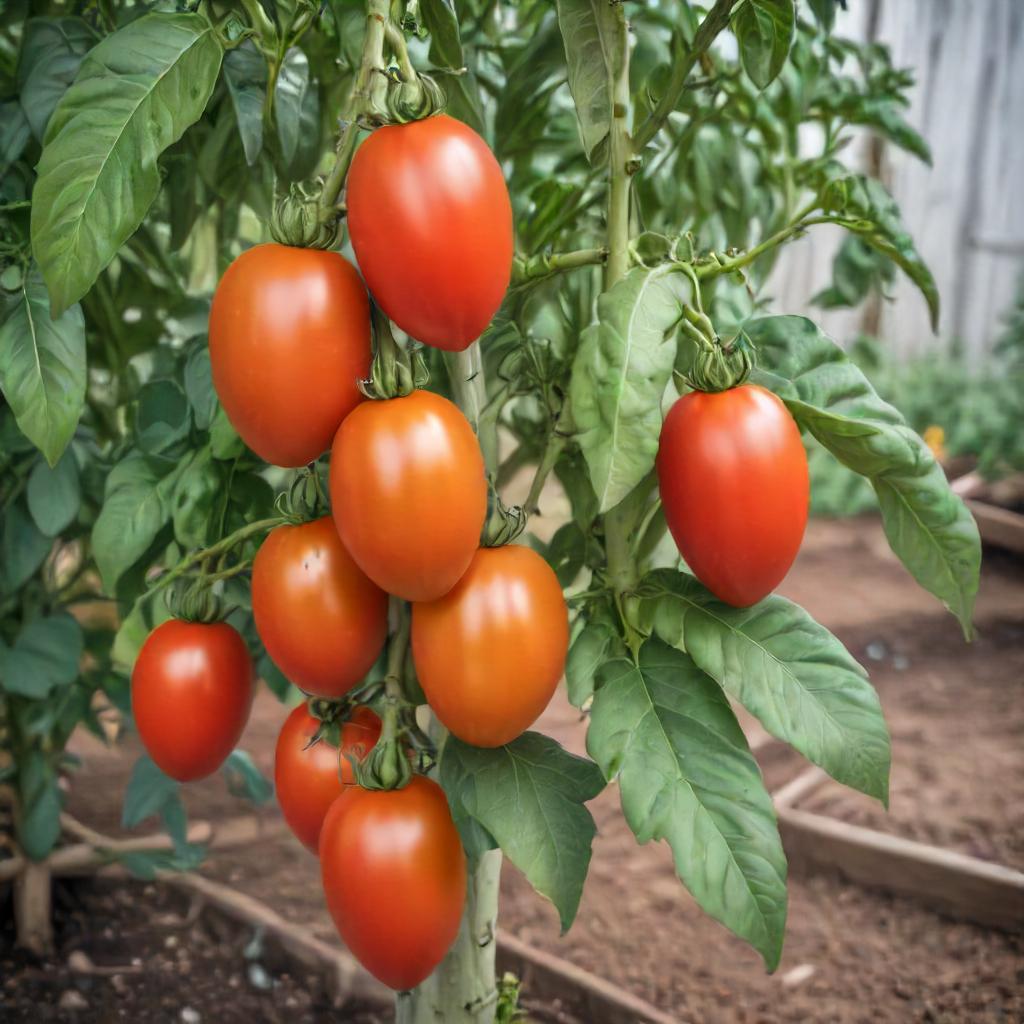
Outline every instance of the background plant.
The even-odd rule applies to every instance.
[[[0,137],[4,311],[2,333],[4,618],[0,621],[5,767],[15,822],[11,848],[42,867],[60,835],[57,779],[70,729],[95,717],[98,691],[126,715],[125,678],[171,581],[215,581],[271,686],[284,698],[289,686],[262,653],[251,620],[246,574],[258,540],[283,517],[274,500],[300,477],[262,464],[235,436],[213,393],[204,336],[212,287],[229,260],[275,224],[333,230],[336,202],[360,130],[389,119],[389,102],[426,70],[444,90],[448,110],[484,134],[504,167],[514,207],[518,256],[507,301],[478,345],[454,358],[427,351],[432,387],[451,393],[475,425],[498,492],[520,468],[534,466],[528,514],[555,479],[570,500],[571,517],[541,549],[557,571],[574,609],[568,697],[589,714],[588,759],[574,757],[537,732],[491,752],[438,736],[440,773],[474,868],[466,927],[438,976],[399,1004],[405,1019],[485,1020],[494,1015],[493,935],[500,850],[572,924],[588,866],[594,823],[584,804],[616,777],[625,815],[638,840],[668,839],[680,877],[703,907],[778,964],[786,915],[785,862],[770,800],[726,697],[842,782],[887,800],[890,744],[877,699],[861,666],[800,608],[776,596],[743,611],[720,604],[677,563],[651,478],[662,409],[702,354],[748,346],[757,356],[753,379],[779,394],[804,432],[874,489],[895,554],[969,628],[980,555],[975,527],[923,442],[840,349],[804,318],[764,316],[764,280],[785,245],[822,222],[847,229],[831,301],[857,301],[898,271],[914,279],[937,322],[936,288],[882,185],[841,163],[852,129],[868,128],[927,160],[927,147],[901,116],[910,79],[884,51],[833,36],[833,0],[609,3],[604,0],[419,2],[357,2],[101,3],[8,3],[2,16],[3,131]],[[136,870],[194,863],[175,787],[143,759],[126,796],[127,824],[157,812],[178,839],[177,860],[137,859]],[[89,658],[53,661],[37,632],[80,636],[65,611],[102,592],[116,602],[118,627],[84,631]],[[11,572],[13,552],[34,551],[32,568]],[[31,503],[33,477],[59,497]],[[25,715],[40,723],[26,740]]]

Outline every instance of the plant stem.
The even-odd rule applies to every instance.
[[[565,446],[567,439],[563,434],[559,432],[556,426],[548,436],[548,440],[532,481],[529,491],[524,503],[524,509],[529,517],[539,511],[538,504],[542,490],[550,473],[556,464]]]
[[[792,237],[801,233],[808,227],[817,224],[834,222],[834,218],[826,216],[810,217],[809,213],[816,209],[818,204],[816,199],[809,207],[799,213],[791,223],[749,250],[731,259],[697,266],[695,271],[699,279],[705,280],[734,272],[748,266],[770,250],[784,243]]]
[[[404,82],[413,81],[418,77],[409,55],[404,35],[400,29],[389,20],[385,26],[385,33],[386,41],[398,64],[400,74]]]
[[[609,255],[605,248],[592,248],[563,253],[538,254],[530,257],[517,256],[513,263],[512,287],[549,277],[559,273],[583,267],[603,264]]]
[[[693,43],[684,57],[673,65],[669,82],[654,109],[637,131],[635,137],[635,149],[638,154],[649,144],[678,104],[686,85],[689,74],[699,59],[710,47],[714,40],[728,25],[735,0],[718,0],[697,29]]]
[[[383,54],[388,16],[388,0],[367,0],[367,24],[359,67],[343,113],[335,161],[325,180],[319,203],[322,211],[327,212],[335,209],[356,147],[358,129],[357,120],[371,109],[373,93],[373,77],[376,72],[383,71]]]
[[[479,341],[475,341],[462,352],[445,352],[445,360],[453,393],[455,400],[477,433],[488,474],[495,473],[498,463],[498,440],[497,417],[483,415],[488,403]]]

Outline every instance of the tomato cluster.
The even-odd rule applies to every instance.
[[[281,727],[275,754],[275,784],[283,815],[297,838],[320,857],[325,898],[343,940],[370,971],[396,990],[414,987],[434,970],[457,935],[466,893],[466,858],[443,790],[421,773],[394,789],[374,775],[377,755],[397,749],[400,764],[412,759],[390,703],[383,722],[370,706],[352,706],[353,690],[371,677],[388,637],[389,595],[411,602],[411,645],[415,671],[436,717],[455,735],[472,745],[497,746],[514,740],[541,714],[562,675],[568,644],[568,613],[557,577],[541,557],[523,546],[481,547],[489,494],[484,462],[473,428],[455,404],[425,389],[363,401],[358,385],[372,369],[370,300],[415,340],[447,350],[464,350],[488,325],[507,289],[512,261],[512,210],[499,166],[483,140],[461,123],[443,115],[374,131],[355,154],[347,184],[348,227],[360,272],[338,254],[267,243],[244,252],[224,273],[211,309],[209,341],[215,389],[231,422],[245,442],[267,462],[293,468],[317,460],[330,445],[330,516],[274,528],[253,561],[251,591],[255,627],[272,661],[311,701],[292,710]],[[184,782],[208,775],[223,762],[243,730],[252,698],[253,667],[242,637],[229,625],[172,620],[152,633],[138,658],[132,681],[136,721],[144,743],[165,772]]]

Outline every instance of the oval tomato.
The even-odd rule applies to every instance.
[[[661,432],[657,468],[660,492],[668,525],[679,551],[692,571],[718,598],[735,607],[747,607],[770,593],[786,575],[800,547],[808,516],[809,480],[806,456],[798,427],[780,399],[758,385],[745,385],[718,393],[693,392],[680,398],[669,412]]]
[[[323,739],[309,746],[321,723],[302,704],[294,708],[286,719],[279,734],[275,751],[275,790],[284,818],[294,834],[307,848],[316,854],[322,824],[331,804],[343,791],[343,786],[355,784],[354,773],[348,754],[362,760],[378,740],[381,730],[380,718],[368,707],[357,707],[340,729],[340,748]]]
[[[319,850],[326,903],[342,939],[361,964],[383,983],[399,991],[413,988],[428,977],[444,957],[458,933],[466,892],[466,860],[443,790],[424,776],[414,776],[405,788],[382,792],[349,787],[332,805],[322,827]]]
[[[344,420],[334,441],[330,467],[330,492],[333,514],[341,540],[359,566],[381,589],[407,600],[430,600],[450,591],[466,569],[476,551],[487,510],[487,486],[482,455],[473,429],[457,406],[435,393],[418,390],[403,398],[365,402]]]
[[[368,376],[370,361],[370,330],[367,291],[353,266],[337,253],[267,243],[245,251],[228,267],[215,292],[210,314],[209,345],[214,386],[230,421],[247,445],[268,463],[289,467],[304,465],[324,453],[341,421],[361,399],[356,382]]]
[[[418,341],[449,351],[462,351],[484,331],[501,303],[510,279],[513,251],[512,211],[508,193],[499,164],[482,138],[463,123],[442,114],[406,124],[377,128],[358,148],[349,171],[346,196],[348,227],[357,262],[377,303],[396,324]]]
[[[203,778],[217,770],[239,741],[250,713],[254,684],[253,666],[245,642],[236,630],[226,623],[203,624],[172,619],[154,629],[143,645],[134,665],[131,680],[132,713],[141,739],[148,753],[165,774],[183,783]]]
[[[270,533],[255,556],[252,575],[252,604],[256,628],[272,660],[289,680],[306,692],[333,698],[340,697],[360,681],[373,666],[386,640],[388,598],[358,567],[342,543],[330,516],[307,524],[279,526]]]
[[[560,584],[548,564],[534,551],[521,545],[479,549],[466,573],[449,593],[434,602],[413,604],[411,639],[417,674],[427,700],[441,722],[458,738],[475,746],[496,747],[514,740],[534,722],[548,704],[563,673],[568,645],[568,614]]]

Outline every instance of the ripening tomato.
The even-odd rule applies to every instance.
[[[323,885],[328,908],[343,941],[362,965],[383,983],[399,991],[413,988],[428,977],[444,957],[458,933],[466,892],[466,862],[460,838],[453,822],[445,794],[436,783],[418,774],[402,790],[378,791],[349,788],[332,804],[322,827],[319,848]]]
[[[466,569],[476,551],[487,510],[487,486],[482,455],[474,432],[462,412],[450,401],[434,393],[418,390],[403,398],[364,402],[347,417],[335,437],[330,464],[330,496],[335,522],[343,543],[362,570],[383,590],[407,600],[430,600],[450,591]]]
[[[227,416],[246,444],[268,463],[287,467],[302,466],[326,451],[337,426],[362,398],[356,383],[368,375],[370,363],[370,327],[367,291],[354,267],[338,253],[266,243],[245,251],[228,267],[214,294],[209,323],[209,346],[214,386]]]
[[[294,708],[284,722],[278,737],[275,753],[275,790],[284,818],[294,834],[307,848],[316,854],[322,824],[331,804],[343,791],[343,785],[354,785],[354,773],[348,754],[361,761],[376,743],[381,733],[381,719],[368,707],[357,707],[340,729],[340,748],[323,739],[309,746],[321,723],[302,704]]]
[[[717,393],[692,392],[680,398],[671,409],[662,428],[657,463],[659,486],[667,522],[679,551],[695,575],[720,599],[736,607],[750,606],[770,593],[786,575],[799,550],[808,516],[809,480],[806,456],[797,425],[780,399],[760,386],[744,385]]]
[[[417,675],[429,703],[441,722],[457,737],[474,746],[495,747],[510,742],[527,729],[547,706],[563,673],[569,640],[567,607],[556,575],[540,555],[523,545],[479,549],[466,573],[450,592],[437,600],[413,605],[411,640]]]
[[[358,148],[349,171],[346,196],[348,228],[358,264],[376,302],[397,325],[418,341],[449,351],[462,351],[483,332],[499,307],[509,284],[513,253],[512,211],[507,188],[498,162],[482,138],[463,123],[443,114],[410,123],[378,128]]]
[[[253,700],[254,678],[252,661],[244,641],[234,628],[223,622],[207,624],[171,619],[154,629],[143,645],[134,665],[131,680],[132,713],[141,739],[150,756],[165,774],[181,782],[196,781],[216,771],[238,743],[247,721]]]
[[[388,597],[358,567],[342,543],[330,516],[309,523],[279,526],[269,534],[255,557],[252,575],[252,604],[256,628],[272,660],[289,680],[306,692],[330,698],[340,697],[360,681],[373,666],[386,640]]]

